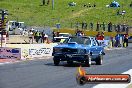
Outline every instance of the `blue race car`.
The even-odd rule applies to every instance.
[[[59,65],[60,61],[67,61],[68,64],[72,64],[74,62],[72,61],[77,61],[83,63],[85,63],[87,67],[88,65],[90,68],[91,62],[91,61],[95,61],[97,65],[101,65],[103,60],[103,55],[105,55],[104,50],[105,49],[101,46],[99,46],[99,44],[97,40],[93,37],[70,37],[69,39],[65,40],[63,44],[60,44],[54,47],[53,46],[53,51],[52,55],[55,57],[53,57],[54,65]]]

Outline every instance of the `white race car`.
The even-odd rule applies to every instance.
[[[60,42],[63,38],[63,40],[67,39],[72,35],[68,33],[59,33],[59,36],[58,37],[54,37],[54,41],[56,42]]]

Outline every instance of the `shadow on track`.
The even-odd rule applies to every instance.
[[[79,63],[75,62],[72,64],[68,64],[65,62],[59,62],[61,63],[57,66],[70,67],[77,67],[81,66],[84,67],[88,67],[83,63]],[[53,64],[55,63],[45,63],[47,64],[43,64],[49,66],[53,66],[58,67]],[[94,63],[90,64],[93,65],[97,65]]]

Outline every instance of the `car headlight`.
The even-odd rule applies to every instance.
[[[53,48],[53,52],[57,52],[58,53],[62,51],[62,49],[60,48]]]
[[[85,54],[86,52],[86,50],[84,49],[78,49],[78,53],[81,54]]]

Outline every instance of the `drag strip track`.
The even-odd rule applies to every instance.
[[[80,65],[79,63],[76,63],[71,66],[69,66],[65,63],[67,62],[63,62],[58,66],[54,66],[52,59],[52,56],[50,59],[29,61],[12,64],[1,65],[0,68],[0,88],[91,88],[94,86],[96,86],[96,84],[87,84],[83,86],[79,86],[76,82],[76,78],[77,67],[81,66]],[[94,61],[93,64],[91,67],[84,67],[86,66],[82,64],[82,65],[89,75],[90,73],[95,74],[111,74],[111,73],[115,74],[122,73],[130,69],[132,69],[132,44],[129,48],[117,50],[112,50],[106,51],[106,55],[104,56],[104,60],[103,65],[95,65]]]

